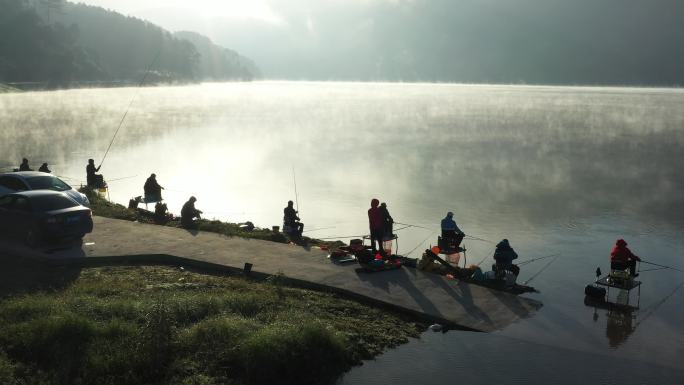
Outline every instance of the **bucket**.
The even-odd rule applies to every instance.
[[[451,264],[458,265],[460,261],[460,253],[453,253],[451,254],[447,254],[446,257],[447,262],[448,262]]]
[[[393,241],[391,240],[386,240],[382,242],[383,251],[384,250],[387,256],[392,255],[392,245]]]

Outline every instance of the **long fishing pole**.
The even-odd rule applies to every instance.
[[[317,231],[331,229],[337,228],[334,226],[332,226],[330,227],[316,228],[303,231],[303,233]]]
[[[298,214],[299,214],[298,197],[297,186],[296,182],[296,178],[295,169],[293,165],[292,167],[293,179],[295,195],[296,209]]]
[[[112,179],[107,181],[108,183],[111,182],[123,180],[128,179],[134,178],[138,176],[139,175],[132,175],[134,176],[130,176],[118,178]]]
[[[341,239],[359,238],[363,238],[369,236],[367,235],[355,235],[353,236],[338,236],[332,237],[318,238],[316,239],[322,240]]]
[[[132,98],[123,116],[122,117],[116,130],[102,159],[98,168],[99,169],[102,165],[107,156],[109,151],[123,124],[128,113],[140,91],[140,87],[144,84],[148,76],[151,69],[156,62],[160,55],[162,51],[160,46],[160,48],[153,60],[150,64],[146,70],[144,75],[137,87],[138,91]]]
[[[549,258],[561,255],[558,253],[550,255],[549,255],[524,261],[523,261],[517,264],[518,266],[522,266],[536,261]]]
[[[423,229],[428,230],[434,230],[431,228],[429,228],[417,225],[410,224],[398,222],[395,221],[394,223],[396,224],[405,226],[410,227],[414,227]]]
[[[647,319],[661,306],[666,302],[680,289],[684,286],[684,282],[682,282],[671,292],[660,301],[657,303],[649,307],[650,308],[642,319],[636,323],[635,327],[637,327],[643,322]]]
[[[658,264],[642,260],[641,259],[641,263],[643,263],[651,265],[660,267],[677,271],[682,272],[684,272],[684,270],[683,270],[669,266],[663,265]]]
[[[560,255],[556,255],[555,258],[550,261],[540,270],[526,281],[522,283],[524,284],[522,285],[526,285],[530,282],[535,278],[541,274],[547,268],[561,255],[559,254]]]
[[[425,243],[436,231],[433,231],[423,240],[415,247],[404,256],[408,257],[411,254],[417,249]]]
[[[493,244],[496,243],[485,239],[466,234],[465,236],[469,238],[469,239],[481,241]]]

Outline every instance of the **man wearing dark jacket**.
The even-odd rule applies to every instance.
[[[93,159],[89,159],[88,164],[86,168],[87,178],[87,183],[88,187],[93,188],[100,188],[105,187],[104,179],[102,175],[96,174],[100,169],[100,167],[96,167]]]
[[[394,223],[393,219],[388,211],[386,203],[382,202],[379,208],[381,216],[381,220],[383,225],[383,233],[385,239],[393,239],[393,223]]]
[[[496,266],[512,272],[517,276],[520,270],[519,267],[513,264],[513,260],[518,258],[517,254],[510,245],[508,239],[504,239],[496,245],[496,249],[493,257],[496,263]]]
[[[181,212],[181,225],[186,228],[191,228],[196,226],[195,218],[201,219],[201,215],[202,211],[195,209],[194,203],[198,200],[192,195],[189,200],[183,205]]]
[[[297,216],[298,212],[294,209],[293,205],[293,201],[288,201],[288,206],[284,210],[284,222],[283,231],[291,235],[295,235],[301,237],[303,232],[304,224],[300,222],[300,218]]]
[[[164,188],[157,183],[156,178],[156,174],[152,173],[150,177],[146,181],[144,185],[144,193],[146,202],[157,202],[162,200],[161,191]]]
[[[384,225],[382,219],[382,214],[379,208],[379,203],[380,203],[378,199],[372,199],[371,203],[371,207],[368,211],[370,233],[370,237],[373,254],[379,252],[384,258],[385,252],[382,246],[382,244],[384,233]],[[378,246],[376,249],[376,243],[377,242]]]
[[[19,171],[33,171],[29,166],[28,159],[24,158],[23,157],[22,162],[19,167]]]

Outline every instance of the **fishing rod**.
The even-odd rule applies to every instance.
[[[108,183],[116,181],[124,180],[134,178],[138,176],[139,175],[134,175],[132,176],[123,177],[119,178],[111,179],[107,181]]]
[[[303,233],[317,231],[331,229],[337,228],[334,226],[332,226],[330,227],[316,228],[303,231]]]
[[[122,117],[116,130],[102,159],[98,168],[99,169],[102,165],[108,154],[116,137],[124,122],[127,115],[135,100],[139,93],[139,90],[145,82],[149,74],[151,69],[156,62],[160,55],[162,50],[160,46],[160,48],[153,60],[150,64],[146,70],[144,75],[141,81],[137,86],[138,92],[132,97],[130,102]]]
[[[410,227],[414,227],[423,229],[427,230],[431,230],[433,229],[417,225],[410,224],[398,222],[395,221],[396,224],[405,226]]]
[[[411,254],[417,249],[425,243],[436,231],[432,231],[427,237],[418,244],[415,248],[408,252],[405,256],[407,257]]]
[[[352,236],[340,236],[321,238],[316,238],[320,240],[341,239],[362,238],[369,236],[367,235],[356,235]]]
[[[294,184],[295,198],[297,214],[299,214],[298,197],[297,186],[296,181],[296,177],[295,170],[294,166],[292,166],[293,180]]]
[[[660,301],[657,303],[651,306],[647,309],[647,313],[641,320],[636,323],[635,327],[637,327],[647,319],[661,306],[666,302],[680,289],[684,286],[684,282],[682,282],[666,296]]]
[[[549,258],[560,255],[560,253],[556,253],[556,254],[549,255],[524,261],[523,261],[517,264],[518,266],[522,266],[536,261]]]
[[[524,284],[522,285],[526,285],[530,282],[535,278],[541,274],[547,268],[561,255],[559,254],[555,256],[555,258],[550,261],[541,269],[535,274],[526,281],[522,283]]]
[[[403,230],[412,227],[410,226],[403,226],[405,227],[401,227],[397,229],[393,229],[394,232]]]
[[[656,266],[667,269],[670,269],[675,271],[684,272],[684,270],[683,270],[669,266],[663,265],[658,264],[642,260],[639,262],[651,265]]]
[[[467,233],[465,236],[472,240],[482,241],[485,242],[493,244],[496,243],[485,239],[476,237],[471,235],[467,235]]]

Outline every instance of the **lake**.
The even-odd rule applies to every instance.
[[[642,271],[641,310],[621,316],[585,306],[583,290],[598,266],[607,272],[609,251],[617,238],[624,238],[635,253],[648,261],[683,268],[684,190],[684,89],[662,89],[373,83],[255,82],[168,87],[93,89],[0,94],[0,169],[9,170],[27,156],[35,169],[46,160],[54,172],[75,186],[84,181],[86,160],[91,157],[99,164],[129,103],[134,102],[100,170],[110,182],[110,199],[123,204],[142,193],[146,177],[155,172],[171,211],[177,213],[191,194],[207,216],[235,222],[250,221],[263,228],[282,224],[282,211],[289,199],[296,200],[307,229],[328,228],[305,233],[318,238],[355,236],[367,233],[367,211],[371,197],[386,202],[395,221],[419,226],[399,230],[399,252],[416,257],[435,240],[440,220],[452,210],[460,227],[467,233],[487,241],[466,240],[468,263],[490,264],[495,242],[507,237],[523,260],[561,253],[547,268],[548,259],[524,265],[520,277],[541,291],[526,295],[545,304],[534,316],[493,334],[455,332],[427,334],[347,373],[341,383],[516,383],[684,383],[684,288],[684,273],[671,270]]]

